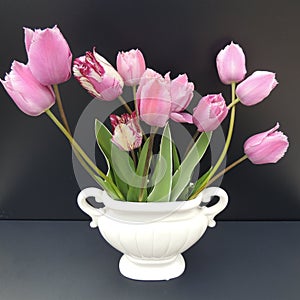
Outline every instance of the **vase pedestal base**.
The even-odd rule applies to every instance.
[[[174,257],[169,258],[164,260],[162,259],[159,260],[141,259],[124,254],[121,258],[119,263],[119,267],[121,274],[128,278],[138,280],[154,280],[152,281],[161,280],[167,280],[178,277],[184,272],[185,268],[185,262],[183,256],[180,254]]]

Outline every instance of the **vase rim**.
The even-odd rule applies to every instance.
[[[115,200],[105,193],[105,197],[99,199],[105,206],[107,208],[123,211],[130,211],[153,212],[167,212],[175,210],[179,210],[181,211],[188,210],[200,205],[202,198],[202,193],[199,194],[195,199],[182,201],[166,202],[135,202],[127,201]]]

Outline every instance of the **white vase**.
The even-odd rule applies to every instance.
[[[158,202],[144,203],[117,201],[112,199],[102,190],[95,188],[87,188],[80,192],[78,196],[78,204],[81,209],[92,218],[91,227],[98,227],[105,240],[115,248],[123,253],[119,263],[120,272],[125,276],[132,279],[141,280],[166,280],[180,276],[184,272],[185,266],[185,262],[182,253],[199,240],[206,230],[207,226],[214,227],[215,225],[214,217],[223,210],[224,210],[228,202],[228,197],[225,191],[217,187],[210,187],[201,192],[197,198],[188,201],[168,202]],[[97,202],[104,204],[104,208],[95,208],[86,201],[87,197],[94,197]],[[212,196],[218,196],[219,200],[216,204],[210,207],[200,206],[201,201],[205,203],[209,202]]]

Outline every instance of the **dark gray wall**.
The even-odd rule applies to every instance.
[[[249,108],[238,106],[237,124],[228,162],[242,155],[242,146],[245,138],[255,133],[271,128],[278,120],[281,124],[281,129],[289,134],[290,148],[285,158],[276,165],[254,166],[247,162],[227,175],[221,185],[230,194],[230,205],[219,219],[235,220],[246,219],[255,220],[300,219],[300,189],[298,181],[299,160],[297,155],[299,151],[299,127],[298,123],[300,66],[299,60],[300,46],[299,1],[239,1],[235,0],[153,1],[94,0],[78,1],[14,1],[2,0],[0,6],[0,78],[9,70],[12,59],[26,62],[22,27],[43,28],[58,24],[68,41],[75,57],[81,55],[95,45],[100,53],[113,63],[118,50],[125,50],[136,47],[142,50],[149,66],[163,73],[171,69],[173,75],[186,72],[200,94],[222,92],[228,96],[228,88],[219,82],[215,66],[215,57],[219,50],[232,40],[241,45],[246,52],[248,74],[258,69],[275,71],[280,84],[266,101],[257,106]],[[1,87],[0,92],[0,134],[1,138],[0,157],[0,218],[19,219],[82,219],[86,218],[76,206],[76,196],[80,190],[76,182],[73,172],[70,148],[64,138],[45,116],[34,118],[26,116],[18,110]],[[61,87],[66,110],[73,129],[82,111],[92,98],[72,79]]]

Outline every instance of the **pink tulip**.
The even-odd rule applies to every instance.
[[[32,74],[28,66],[18,62],[14,61],[11,68],[11,72],[5,76],[5,80],[0,80],[5,89],[10,96],[19,108],[21,110],[25,113],[31,116],[37,116],[41,114],[52,106],[55,102],[55,96],[53,91],[50,86],[45,86],[40,83],[36,79]]]
[[[142,143],[142,131],[137,118],[135,111],[130,115],[126,113],[121,115],[121,117],[113,114],[110,117],[111,124],[113,128],[113,133],[112,142],[120,149],[125,151],[129,151],[134,149],[140,147]]]
[[[48,28],[44,30],[39,29],[33,30],[24,27],[25,35],[25,44],[28,56],[28,64],[32,73],[37,80],[44,85],[58,84],[67,81],[71,75],[72,54],[68,45],[68,44],[56,25],[52,29]]]
[[[200,101],[196,108],[194,108],[193,115],[193,122],[197,127],[199,132],[207,132],[215,130],[221,123],[227,115],[228,111],[224,98],[221,94],[213,94],[202,97]]]
[[[194,83],[188,82],[188,78],[186,74],[178,75],[180,76],[171,81],[171,111],[170,118],[177,122],[182,122],[193,123],[192,116],[189,114],[183,112],[188,106],[192,100],[194,88]]]
[[[246,73],[245,58],[242,48],[238,45],[231,42],[231,44],[226,46],[223,50],[221,50],[217,56],[216,62],[217,66],[218,73],[221,81],[225,84],[229,84],[242,81],[244,78]]]
[[[278,122],[273,128],[265,132],[260,133],[248,138],[244,144],[244,151],[247,156],[252,163],[257,164],[277,163],[284,155],[287,150],[289,143],[287,137],[281,132],[276,130],[280,127]]]
[[[167,73],[164,78],[159,74],[151,69],[147,69],[144,73],[141,79],[137,92],[137,103],[139,111],[139,115],[142,120],[148,124],[152,126],[164,127],[170,116],[171,104],[170,83],[170,79]]]
[[[275,77],[275,73],[270,72],[266,71],[256,71],[237,86],[236,93],[237,97],[239,98],[241,103],[247,106],[251,106],[256,104],[260,102],[265,99],[276,86],[278,83]]]
[[[117,56],[117,69],[119,73],[122,77],[124,81],[125,85],[132,86],[139,84],[140,79],[142,76],[146,68],[145,61],[143,55],[140,50],[136,49],[136,50],[133,49],[127,52],[119,52]]]
[[[108,61],[97,53],[94,47],[93,52],[87,51],[85,56],[80,57],[75,59],[73,67],[73,72],[75,77],[80,83],[91,95],[95,97],[106,101],[110,101],[115,99],[122,94],[122,91],[124,84],[123,80],[119,74]]]

